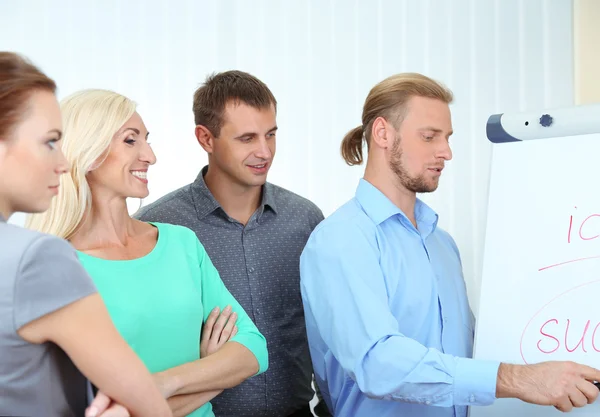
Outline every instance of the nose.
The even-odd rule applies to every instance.
[[[144,142],[144,145],[141,150],[139,160],[150,165],[154,165],[156,162],[156,156],[150,145],[146,142]]]
[[[55,168],[55,172],[59,175],[66,174],[69,170],[69,163],[59,146],[57,149],[58,160],[58,162]]]
[[[443,143],[441,147],[438,152],[438,157],[443,159],[447,161],[451,160],[453,155],[452,152],[450,145],[448,141],[443,141]]]
[[[266,138],[261,138],[258,142],[257,148],[256,148],[255,152],[255,156],[262,159],[269,160],[272,158],[272,152],[268,142],[267,142]]]

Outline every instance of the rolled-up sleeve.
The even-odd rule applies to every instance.
[[[498,363],[455,357],[425,346],[401,333],[396,319],[389,308],[388,290],[379,261],[379,251],[375,235],[356,226],[346,223],[331,223],[317,229],[310,238],[301,256],[301,290],[305,309],[311,313],[314,323],[306,330],[318,332],[318,339],[322,340],[343,369],[357,384],[360,390],[368,397],[445,407],[467,405],[487,405],[494,401],[495,395]]]

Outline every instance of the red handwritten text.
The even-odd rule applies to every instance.
[[[592,332],[589,332],[592,322],[591,320],[585,321],[585,325],[581,326],[581,322],[573,330],[573,324],[570,319],[560,321],[555,318],[548,320],[542,324],[539,331],[541,336],[537,343],[537,349],[544,354],[550,354],[560,350],[564,352],[572,353],[580,350],[587,353],[589,348],[600,353],[600,339],[595,338],[600,326],[600,322],[596,323]]]
[[[578,236],[581,241],[588,241],[596,239],[600,236],[600,213],[593,213],[584,218],[581,222],[575,219],[573,214],[569,215],[567,238],[567,243],[571,244]],[[564,265],[582,261],[600,258],[600,255],[592,254],[594,255],[578,257],[574,259],[570,259],[544,266],[539,268],[538,271],[542,271]],[[578,209],[575,205],[574,209]]]
[[[581,240],[586,241],[592,240],[600,237],[600,234],[593,234],[600,229],[600,222],[598,222],[598,218],[600,218],[600,214],[594,213],[584,218],[584,219],[579,226],[578,231],[578,235]],[[574,216],[570,214],[569,220],[567,240],[568,243],[572,243],[573,225]],[[594,228],[594,222],[597,225]],[[576,205],[574,209],[577,209]]]

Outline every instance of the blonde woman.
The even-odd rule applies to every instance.
[[[170,416],[171,412],[144,365],[118,334],[92,281],[78,261],[74,250],[66,241],[5,223],[15,211],[37,213],[46,210],[59,189],[59,178],[67,172],[68,165],[59,147],[62,131],[60,112],[55,95],[56,84],[32,64],[14,53],[0,51],[0,266],[0,415],[39,416],[106,416],[129,416],[128,412],[117,404],[109,405],[107,396],[99,396],[87,411],[86,376],[106,394],[125,407],[135,416]]]
[[[64,123],[63,149],[72,171],[64,177],[62,190],[47,213],[34,216],[28,222],[30,227],[68,239],[78,251],[79,258],[94,280],[117,328],[155,377],[176,416],[214,416],[209,400],[223,391],[266,369],[268,360],[265,340],[244,311],[227,290],[195,234],[187,228],[159,223],[146,223],[131,218],[127,211],[126,198],[145,198],[148,194],[147,170],[157,161],[148,141],[148,132],[132,101],[116,93],[102,90],[85,90],[66,98],[61,105]],[[201,323],[205,323],[200,344]]]

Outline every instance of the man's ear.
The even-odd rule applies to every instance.
[[[388,149],[393,145],[394,141],[396,135],[392,125],[389,124],[384,118],[380,116],[375,119],[372,125],[371,134],[371,140],[369,144],[377,146],[383,149]]]
[[[195,135],[199,143],[205,151],[209,154],[213,153],[214,141],[215,139],[212,134],[205,126],[201,125],[197,125],[195,128]]]

